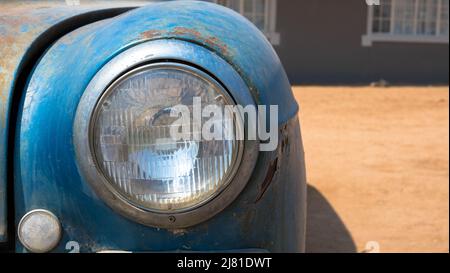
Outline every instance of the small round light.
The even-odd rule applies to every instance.
[[[59,243],[61,236],[61,227],[58,218],[52,213],[46,210],[39,209],[33,210],[24,215],[20,221],[18,227],[18,236],[20,241],[26,249],[32,252],[39,253],[43,253],[51,251]]]
[[[175,107],[182,106],[193,114],[195,101],[200,102],[202,108],[208,105],[224,110],[226,106],[235,104],[221,85],[205,73],[194,68],[183,65],[166,63],[141,67],[129,72],[114,82],[105,92],[97,104],[91,124],[92,147],[97,165],[112,188],[135,206],[149,211],[169,213],[191,210],[197,207],[218,195],[230,182],[239,163],[239,154],[242,148],[242,143],[236,139],[235,121],[220,123],[221,128],[230,138],[209,140],[194,138],[194,134],[198,134],[209,117],[202,116],[194,130],[194,121],[191,120],[192,131],[187,139],[175,140],[171,134],[171,129],[178,118],[170,114]]]

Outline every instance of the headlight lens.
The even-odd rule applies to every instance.
[[[175,140],[170,134],[170,127],[176,119],[169,114],[175,105],[185,105],[192,110],[194,96],[200,98],[202,106],[215,105],[222,109],[233,102],[221,85],[201,71],[182,65],[166,65],[151,65],[133,70],[115,81],[105,92],[97,104],[91,126],[93,138],[92,146],[97,165],[112,188],[128,201],[145,210],[160,212],[171,212],[193,209],[214,197],[229,184],[238,163],[242,144],[234,138],[207,141],[203,139]],[[222,122],[224,132],[234,131],[236,127],[234,123]],[[202,118],[200,122],[204,122],[209,118]]]

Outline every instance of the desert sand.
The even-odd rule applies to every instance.
[[[307,248],[309,252],[449,252],[449,87],[328,87],[300,86],[292,88],[301,108],[299,112],[306,158],[307,176],[309,186]]]

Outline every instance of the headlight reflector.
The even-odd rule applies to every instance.
[[[191,111],[194,97],[200,98],[202,105],[214,105],[223,108],[234,103],[220,84],[203,72],[185,65],[171,64],[155,64],[135,69],[116,80],[104,93],[97,104],[91,124],[92,147],[97,165],[112,188],[124,198],[136,206],[146,210],[158,212],[176,212],[192,209],[206,202],[221,192],[229,183],[239,162],[242,143],[234,139],[210,140],[174,140],[170,133],[170,128],[176,119],[170,115],[172,108],[178,105],[186,105]],[[234,130],[236,124],[224,122],[222,131]],[[201,123],[206,122],[203,117]]]

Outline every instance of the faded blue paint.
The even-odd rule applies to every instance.
[[[83,27],[63,37],[48,50],[37,65],[29,82],[20,108],[16,139],[15,169],[16,221],[28,211],[37,208],[49,209],[60,218],[64,232],[62,240],[55,251],[64,252],[67,241],[78,241],[82,251],[97,251],[105,249],[119,249],[137,251],[167,251],[178,250],[199,251],[258,248],[274,251],[302,251],[304,244],[305,207],[305,173],[303,167],[303,152],[296,113],[298,108],[292,95],[291,88],[278,57],[264,37],[252,24],[236,13],[219,6],[202,2],[183,1],[154,4],[128,12],[120,16]],[[99,69],[109,60],[127,48],[144,41],[163,38],[179,39],[199,44],[213,51],[233,65],[250,87],[255,100],[263,104],[276,104],[280,106],[280,145],[277,151],[261,154],[251,181],[235,202],[215,217],[194,227],[172,231],[146,227],[126,219],[114,212],[97,198],[78,170],[72,141],[74,116],[79,101],[88,83]],[[278,162],[278,170],[263,197],[257,202],[268,167],[274,162]],[[17,244],[17,252],[25,251],[21,245]],[[195,59],[196,55],[193,51],[187,58]]]
[[[16,78],[23,65],[25,57],[30,50],[32,42],[49,28],[71,17],[93,10],[92,8],[82,7],[59,7],[49,8],[41,7],[37,9],[35,4],[30,3],[24,6],[19,6],[0,4],[0,91],[0,242],[6,240],[6,177],[9,117],[13,89],[16,81]]]

